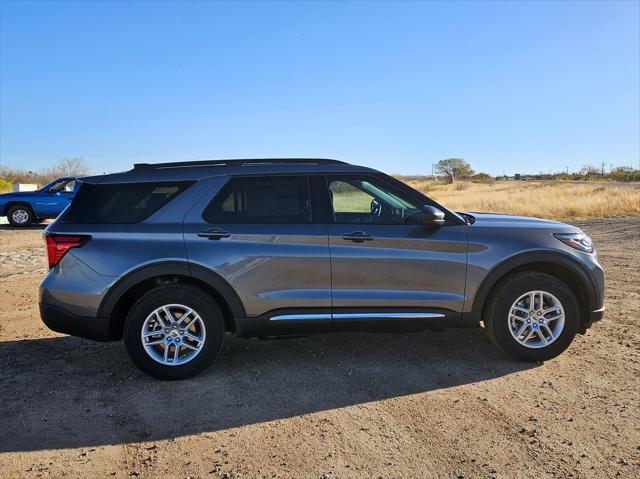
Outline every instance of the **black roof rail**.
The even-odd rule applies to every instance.
[[[277,164],[345,164],[345,162],[333,159],[313,158],[265,158],[263,159],[239,159],[217,160],[206,160],[160,163],[135,163],[133,170],[170,168],[191,167],[214,166],[239,166],[254,165]]]

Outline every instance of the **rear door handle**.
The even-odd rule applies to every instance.
[[[360,242],[369,241],[374,239],[374,237],[362,231],[354,231],[354,232],[347,234],[343,234],[342,237],[344,240],[348,240],[356,242]]]
[[[229,237],[231,233],[220,228],[210,228],[210,229],[198,232],[197,235],[200,237],[205,237],[211,240],[216,240]]]

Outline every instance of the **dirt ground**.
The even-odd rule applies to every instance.
[[[40,226],[21,231],[0,226],[0,477],[122,477],[279,478],[579,477],[640,477],[640,218],[588,221],[580,224],[594,239],[607,274],[606,317],[559,358],[539,365],[515,362],[497,351],[480,330],[454,330],[407,335],[343,334],[274,341],[244,340],[228,336],[223,354],[214,366],[193,380],[165,383],[143,376],[127,359],[122,343],[98,343],[52,333],[40,322],[37,306],[37,286],[47,268]]]

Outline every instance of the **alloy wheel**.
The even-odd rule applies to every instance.
[[[565,322],[565,313],[561,302],[553,295],[545,291],[538,290],[528,292],[520,296],[512,305],[509,312],[509,329],[514,339],[522,346],[535,349],[546,347],[556,341],[563,331]]]
[[[29,214],[26,210],[22,209],[17,209],[12,212],[12,220],[17,224],[24,224],[28,222],[29,218]]]
[[[157,362],[169,366],[177,366],[187,363],[195,358],[201,351],[205,344],[206,332],[204,322],[198,313],[188,306],[177,304],[167,304],[155,309],[144,321],[141,332],[141,340],[146,353]]]

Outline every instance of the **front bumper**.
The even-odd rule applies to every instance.
[[[581,334],[585,334],[588,329],[592,327],[594,323],[600,321],[604,316],[605,307],[604,306],[596,310],[591,311],[589,314],[588,320],[580,322],[578,333]]]
[[[109,318],[103,318],[87,317],[75,315],[55,306],[39,303],[41,319],[49,329],[57,332],[99,341],[110,341],[109,322]]]

